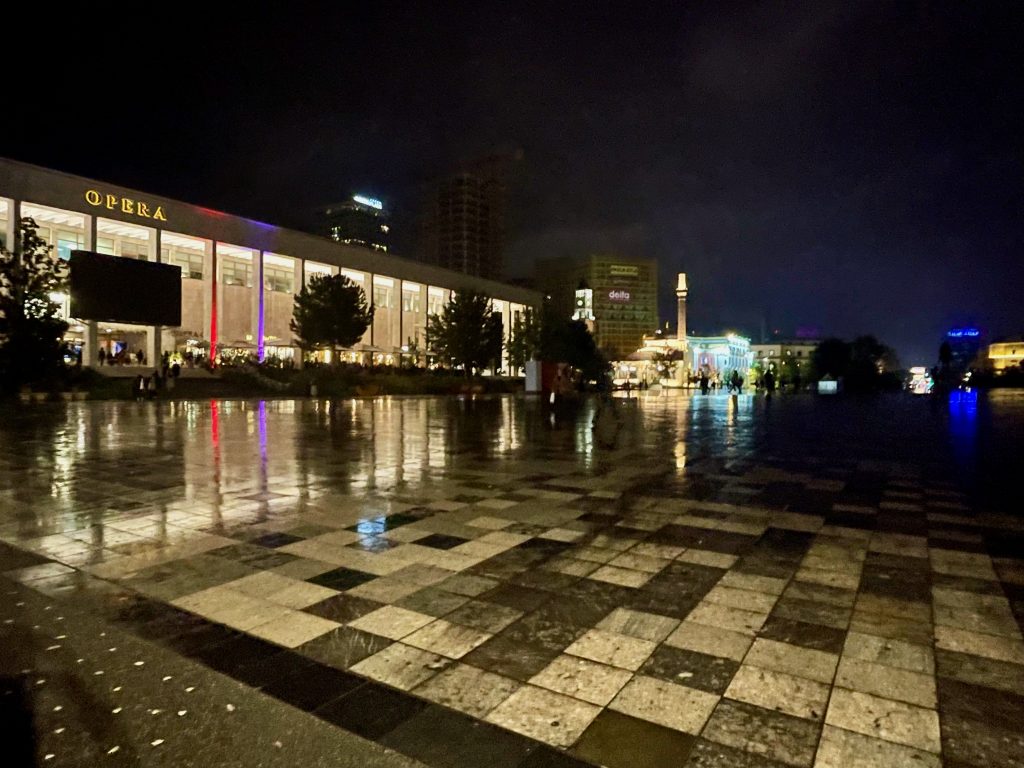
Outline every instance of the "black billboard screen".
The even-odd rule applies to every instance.
[[[70,274],[71,316],[78,319],[166,326],[181,326],[181,272],[179,267],[127,258],[74,250],[69,258]]]

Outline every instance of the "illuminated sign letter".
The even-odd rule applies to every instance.
[[[134,213],[134,201],[130,199],[126,198],[121,198],[121,208],[122,212],[129,213]]]
[[[99,206],[102,202],[102,197],[97,190],[87,190],[85,194],[85,199],[87,203],[93,206]]]
[[[105,207],[112,210],[117,207],[118,200],[117,195],[107,194]]]
[[[162,210],[162,206],[157,206],[153,214],[153,218],[162,221],[166,221],[166,218]]]
[[[152,217],[151,216],[147,203],[141,202],[137,203],[137,211],[138,215],[148,218]]]

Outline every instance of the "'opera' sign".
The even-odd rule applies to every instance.
[[[143,218],[166,221],[166,217],[160,205],[153,206],[145,202],[112,194],[102,194],[96,190],[91,189],[86,191],[84,196],[87,203],[94,207],[100,207]]]

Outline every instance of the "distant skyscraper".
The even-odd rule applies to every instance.
[[[390,229],[389,219],[380,200],[357,194],[349,200],[322,208],[318,212],[322,218],[322,232],[329,238],[338,242],[367,247],[386,252],[388,248]]]
[[[423,218],[423,258],[430,263],[467,274],[496,280],[501,278],[505,231],[505,210],[509,169],[516,155],[497,155],[462,168],[456,173],[433,184],[427,196]]]
[[[613,359],[620,360],[639,349],[645,334],[653,333],[658,327],[657,293],[658,295],[657,264],[654,259],[601,255],[590,255],[582,257],[561,257],[538,260],[535,271],[537,286],[548,296],[552,308],[558,315],[567,318],[584,314],[592,325],[597,345]],[[685,308],[685,281],[682,285],[684,296],[681,300]],[[581,297],[585,301],[582,307],[577,302]],[[684,309],[680,314],[685,324]]]

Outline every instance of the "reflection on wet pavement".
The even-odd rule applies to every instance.
[[[34,740],[22,739],[41,764],[75,764],[40,708],[51,704],[29,678],[63,677],[61,700],[76,708],[77,753],[103,755],[115,745],[126,762],[156,763],[142,701],[124,725],[103,715],[113,692],[84,683],[75,662],[47,649],[61,632],[24,613],[58,610],[97,637],[104,631],[157,642],[171,663],[232,676],[255,702],[261,689],[316,726],[353,733],[430,765],[888,765],[990,765],[1020,760],[1024,685],[1024,542],[1012,468],[1022,466],[1023,397],[958,393],[946,403],[904,397],[863,400],[672,395],[615,401],[620,430],[614,448],[595,439],[593,402],[552,414],[538,402],[519,398],[69,404],[4,412],[0,430],[0,526],[4,644],[22,651],[3,658],[7,720],[32,712]],[[193,724],[170,724],[161,740],[179,750]],[[159,685],[148,679],[139,689],[157,701]],[[207,718],[209,734],[229,726]]]

